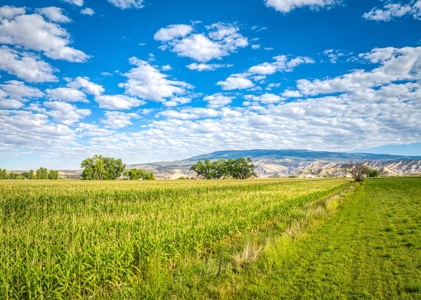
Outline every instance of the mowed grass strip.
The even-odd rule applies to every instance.
[[[218,242],[228,237],[241,235],[295,208],[329,195],[349,185],[349,179],[326,179],[304,180],[287,180],[211,181],[141,182],[116,181],[106,182],[58,182],[28,181],[20,182],[10,181],[0,182],[0,299],[94,298],[105,297],[113,291],[137,291],[148,284],[150,270],[155,267],[152,261],[169,262],[185,257],[199,255],[212,250]]]
[[[294,242],[285,244],[282,240],[277,244],[267,247],[256,262],[249,264],[240,274],[231,274],[222,280],[209,283],[199,294],[216,295],[211,291],[220,291],[214,298],[245,299],[421,299],[421,178],[391,178],[385,179],[367,180],[357,191],[354,198],[334,214],[321,226],[316,226],[308,231],[304,237],[298,239]]]

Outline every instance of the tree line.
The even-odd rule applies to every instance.
[[[82,175],[82,180],[115,180],[124,174],[129,180],[156,180],[155,176],[153,173],[140,169],[133,168],[130,170],[125,171],[126,166],[121,159],[116,159],[109,157],[105,157],[101,155],[94,155],[93,157],[82,160],[81,167],[83,168]],[[219,159],[212,162],[208,159],[203,162],[199,161],[189,169],[195,171],[197,176],[206,179],[224,179],[228,178],[239,179],[246,179],[252,177],[258,177],[254,171],[254,167],[250,158],[238,158],[236,159],[227,159],[229,160]]]
[[[249,158],[242,158],[223,160],[225,159],[219,159],[212,162],[208,159],[203,161],[205,162],[199,161],[189,169],[196,172],[197,177],[201,177],[205,179],[225,179],[229,178],[236,179],[246,179],[252,177],[258,177],[254,171],[254,165],[250,163],[253,161]]]
[[[13,179],[22,180],[26,179],[33,180],[37,179],[38,180],[56,180],[60,179],[58,171],[54,170],[49,170],[46,168],[41,167],[35,171],[31,169],[27,172],[17,173],[11,172],[7,172],[7,170],[6,169],[0,170],[0,180]]]
[[[92,157],[86,159],[82,161],[81,166],[83,168],[82,177],[83,180],[114,180],[120,177],[123,173],[131,180],[155,180],[154,174],[141,169],[134,168],[125,172],[124,173],[126,166],[121,159],[116,159],[109,157],[105,157],[101,155],[95,155]]]

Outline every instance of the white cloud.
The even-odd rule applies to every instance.
[[[90,82],[90,79],[87,77],[77,77],[77,78],[67,84],[68,87],[76,89],[83,89],[86,93],[97,96],[98,95],[102,94],[105,90],[102,86],[94,83]]]
[[[285,90],[282,94],[283,97],[291,98],[298,97],[302,97],[302,94],[298,91],[289,90]]]
[[[162,66],[162,68],[163,71],[168,71],[172,69],[173,68],[169,65],[166,65]]]
[[[108,72],[101,72],[101,75],[104,76],[108,76],[112,77],[114,75],[112,73]]]
[[[99,105],[100,108],[102,108],[114,110],[126,110],[141,106],[142,105],[146,103],[136,98],[135,98],[124,95],[98,95],[100,96],[95,96],[95,100]]]
[[[372,63],[377,63],[381,65],[371,71],[360,70],[356,70],[345,75],[336,77],[331,79],[329,78],[322,80],[318,79],[311,81],[304,79],[297,81],[297,86],[301,93],[307,95],[313,95],[324,94],[357,90],[369,87],[378,86],[400,80],[412,80],[421,78],[421,47],[414,48],[412,47],[405,47],[400,49],[390,47],[386,48],[374,48],[371,52],[360,54],[360,58]]]
[[[231,103],[233,98],[235,97],[232,97],[226,96],[221,93],[217,93],[209,96],[204,97],[204,101],[208,101],[208,105],[206,105],[210,108],[217,108],[222,107]]]
[[[309,64],[314,63],[314,60],[308,57],[303,57],[289,58],[284,55],[279,55],[272,58],[276,61],[271,63],[266,62],[252,67],[248,69],[248,72],[252,74],[266,75],[270,75],[276,72],[291,72],[296,67],[301,64]]]
[[[79,6],[83,6],[84,1],[82,0],[62,0],[70,4],[71,4]]]
[[[46,89],[46,92],[50,100],[54,100],[68,102],[89,102],[86,98],[86,96],[83,92],[73,88],[56,88],[54,89]]]
[[[223,90],[246,89],[254,86],[253,82],[247,78],[244,77],[244,74],[231,74],[226,80],[217,82],[218,83],[216,84],[221,86]]]
[[[328,57],[331,63],[336,63],[339,59],[341,57],[345,56],[345,54],[338,51],[338,50],[333,49],[330,49],[326,50],[322,53],[324,54]]]
[[[173,107],[189,103],[191,102],[191,98],[185,97],[173,97],[175,98],[171,98],[169,101],[163,102],[163,106],[164,105],[168,107]]]
[[[254,95],[248,95],[244,96],[245,99],[263,103],[264,104],[271,104],[280,102],[285,99],[277,95],[269,93],[266,93],[258,96]]]
[[[283,13],[287,13],[297,8],[300,8],[306,6],[310,7],[310,9],[316,9],[327,6],[331,6],[339,2],[340,1],[334,0],[264,0],[267,7],[273,7],[274,9]]]
[[[75,132],[77,133],[79,137],[86,137],[84,136],[97,137],[108,136],[114,133],[114,131],[108,129],[102,128],[99,126],[95,124],[90,124],[82,122],[78,124],[78,128],[76,128]]]
[[[253,47],[251,48],[255,50],[260,49],[261,46],[257,44],[255,44],[250,47]]]
[[[167,110],[159,113],[158,115],[172,119],[190,119],[211,118],[217,117],[221,114],[220,113],[214,109],[210,108],[186,108],[188,109],[183,109],[179,111],[173,110]]]
[[[174,97],[176,95],[182,95],[186,93],[186,89],[194,88],[189,84],[181,81],[171,80],[167,79],[168,75],[160,73],[161,72],[145,61],[133,57],[128,61],[132,64],[137,66],[124,75],[129,78],[127,82],[118,84],[119,86],[125,88],[125,93],[134,96],[147,100],[151,100],[161,102],[166,98]]]
[[[279,83],[271,83],[267,86],[266,90],[271,90],[271,89],[280,87],[281,84]]]
[[[54,59],[61,59],[73,62],[85,62],[89,57],[81,51],[67,46],[70,42],[70,36],[67,31],[56,24],[50,22],[46,22],[42,16],[38,14],[32,14],[30,15],[18,15],[8,20],[6,19],[0,20],[0,43],[7,44],[11,44],[15,46],[20,45],[27,49],[38,51],[42,51],[47,56]]]
[[[137,119],[141,117],[138,114],[134,113],[130,113],[116,112],[106,111],[105,113],[106,119],[101,121],[106,127],[109,127],[115,129],[119,129],[133,124],[130,120],[134,118]]]
[[[209,33],[192,34],[193,29],[192,26],[183,24],[171,25],[165,28],[161,28],[155,35],[155,39],[163,42],[164,43],[160,48],[164,50],[169,49],[182,57],[188,57],[198,61],[204,63],[213,59],[220,59],[225,56],[227,56],[234,52],[239,48],[247,47],[249,41],[239,33],[239,28],[233,25],[221,23],[217,23],[206,27]]]
[[[4,84],[0,84],[1,89],[12,99],[19,100],[31,98],[39,98],[44,96],[44,93],[39,90],[39,89],[25,85],[23,82],[13,80],[9,81],[8,81]],[[1,93],[0,96],[1,98]]]
[[[55,70],[47,63],[41,60],[37,59],[34,55],[27,53],[18,53],[17,51],[13,50],[6,46],[0,46],[0,70],[3,70],[10,74],[16,75],[19,78],[29,82],[48,82],[57,81],[57,77],[52,74]]]
[[[52,6],[53,7],[49,7],[38,9],[37,8],[36,12],[46,17],[50,20],[54,22],[65,23],[71,22],[71,20],[66,16],[62,13],[62,9],[61,8]]]
[[[54,101],[56,102],[44,102],[43,105],[50,110],[45,113],[51,117],[57,122],[67,125],[71,125],[90,115],[91,111],[88,109],[79,109],[75,106],[68,103]]]
[[[363,17],[368,20],[381,21],[389,21],[394,18],[398,18],[408,14],[412,15],[413,17],[417,19],[421,17],[421,0],[404,5],[399,3],[386,3],[382,9],[374,8],[368,12],[363,14]]]
[[[270,75],[279,72],[290,72],[296,67],[301,64],[310,63],[315,63],[311,58],[305,57],[288,58],[287,56],[283,55],[279,55],[272,58],[276,61],[271,63],[265,62],[255,66],[250,67],[247,72],[239,74],[233,74],[228,77],[225,81],[220,81],[216,84],[222,86],[223,90],[245,89],[254,87],[254,83],[248,78],[251,78],[256,81],[260,81],[260,84],[265,79],[266,75]],[[261,87],[255,87],[259,89]]]
[[[132,8],[139,9],[144,7],[143,2],[143,0],[108,0],[108,2],[119,8],[123,9],[127,9]]]
[[[196,70],[200,72],[203,71],[211,71],[215,70],[219,68],[224,68],[231,67],[234,65],[226,64],[206,64],[202,63],[198,64],[197,63],[193,63],[186,66],[186,67],[191,70]]]
[[[22,107],[24,105],[19,101],[15,100],[5,99],[1,98],[1,95],[0,97],[0,109],[18,109]]]
[[[162,28],[157,31],[154,36],[155,40],[163,42],[167,42],[177,38],[184,37],[191,33],[193,31],[193,27],[189,25],[181,24],[174,24],[166,27],[167,28]]]
[[[81,10],[81,14],[86,15],[87,15],[91,16],[95,14],[95,11],[93,9],[89,8],[86,8]]]
[[[16,16],[19,15],[25,14],[26,11],[25,8],[18,8],[11,6],[6,6],[0,7],[0,19],[11,19]]]

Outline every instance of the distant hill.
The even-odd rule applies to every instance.
[[[377,169],[384,175],[391,175],[395,176],[404,175],[421,175],[421,156],[411,156],[380,154],[336,152],[318,151],[289,149],[281,150],[273,150],[256,149],[252,150],[235,150],[217,151],[207,154],[196,156],[183,160],[167,162],[159,162],[144,164],[135,164],[127,166],[127,168],[141,168],[153,172],[158,179],[176,179],[182,177],[193,177],[195,173],[189,170],[190,166],[194,164],[198,161],[207,159],[214,160],[221,158],[225,159],[243,157],[250,157],[255,165],[256,172],[259,177],[284,177],[292,175],[297,175],[301,177],[327,176],[349,176],[346,170],[348,161],[361,162],[367,162],[370,168]]]

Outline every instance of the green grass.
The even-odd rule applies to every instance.
[[[289,219],[304,214],[299,208],[306,204],[328,196],[348,186],[349,179],[328,179],[304,180],[287,180],[140,182],[117,181],[105,182],[60,182],[26,181],[22,182],[6,181],[0,183],[0,299],[38,299],[123,298],[165,298],[175,286],[183,282],[183,278],[178,275],[182,268],[199,270],[199,274],[213,278],[219,251],[231,243],[242,243],[245,237],[274,220],[285,218],[277,223],[284,229]],[[239,262],[250,259],[248,253],[245,258],[239,255]],[[250,256],[256,251],[250,248]]]
[[[238,273],[228,269],[222,278],[211,280],[202,279],[202,284],[196,284],[192,291],[184,290],[180,298],[188,298],[188,293],[205,298],[250,299],[421,299],[421,179],[409,178],[396,178],[394,179],[368,180],[357,190],[354,196],[343,198],[336,213],[326,217],[306,228],[300,238],[277,238],[272,234],[266,239],[270,241],[260,254],[260,258],[244,267]]]
[[[0,299],[261,299],[421,299],[421,178],[391,178],[370,180],[350,187],[349,179],[287,180],[140,182],[78,182],[52,183],[40,182],[0,183],[1,230],[0,235]]]

